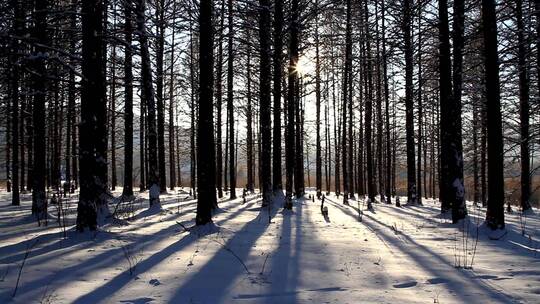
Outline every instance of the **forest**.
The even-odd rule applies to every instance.
[[[534,303],[540,300],[540,9],[539,0],[33,0],[8,0],[0,2],[0,303],[376,303],[389,302],[422,303]]]

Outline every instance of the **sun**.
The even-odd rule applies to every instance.
[[[305,56],[301,56],[298,61],[296,65],[295,70],[298,74],[303,75],[309,74],[309,73],[312,68],[310,60]]]

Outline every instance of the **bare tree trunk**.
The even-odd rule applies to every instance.
[[[213,207],[217,205],[215,183],[215,163],[213,109],[213,37],[212,20],[213,0],[200,0],[199,25],[200,32],[199,57],[199,101],[197,135],[197,159],[204,161],[198,163],[197,172],[199,198],[197,204],[196,225],[204,225],[211,222],[211,211]]]
[[[115,190],[117,183],[116,153],[116,44],[112,44],[111,65],[111,71],[110,102],[110,109],[109,113],[110,117],[110,129],[111,145],[110,149],[111,153],[111,190]]]
[[[236,198],[236,176],[235,153],[234,112],[233,82],[234,78],[233,74],[234,64],[233,41],[234,40],[233,10],[232,0],[228,0],[228,56],[227,87],[227,106],[229,125],[228,133],[229,131],[229,162],[230,194],[230,198],[231,200]]]
[[[463,56],[464,37],[464,0],[454,0],[453,43],[453,55],[454,59],[453,66],[453,97],[450,109],[450,120],[449,129],[451,130],[450,143],[450,153],[453,154],[449,157],[451,168],[450,172],[449,197],[452,202],[452,222],[456,224],[459,220],[464,219],[467,214],[465,198],[465,189],[463,171],[462,125],[461,118],[462,106],[461,108],[462,86]]]
[[[160,184],[158,172],[160,172],[158,168],[158,138],[155,113],[156,113],[156,103],[154,97],[154,89],[152,83],[152,76],[150,59],[150,55],[148,49],[148,38],[145,27],[146,20],[145,13],[146,0],[137,0],[136,18],[137,22],[137,31],[139,36],[139,40],[141,53],[141,86],[142,98],[145,102],[147,111],[148,141],[148,153],[149,173],[148,178],[150,207],[160,209],[161,207],[159,196],[160,192]]]
[[[159,181],[160,192],[166,192],[166,173],[165,150],[165,110],[163,94],[164,45],[165,37],[165,21],[164,16],[165,12],[165,0],[158,0],[154,2],[156,6],[157,39],[156,44],[157,44],[156,57],[156,93],[157,117],[157,138]],[[149,117],[152,115],[149,108]],[[149,133],[149,137],[154,136]]]
[[[529,116],[529,86],[528,67],[526,59],[528,51],[527,48],[528,42],[526,42],[525,34],[525,30],[523,18],[522,0],[515,0],[516,10],[516,14],[518,33],[518,64],[519,84],[520,106],[520,128],[521,176],[521,207],[522,211],[526,211],[532,208],[530,203],[531,189],[529,141]]]
[[[20,73],[18,63],[19,44],[18,39],[12,39],[10,62],[10,73],[9,77],[11,82],[10,86],[11,110],[11,129],[12,161],[12,165],[11,169],[13,174],[12,177],[12,205],[20,205],[20,193],[19,170],[19,142],[24,142],[19,139],[19,98],[20,100],[19,91]],[[22,36],[23,28],[23,18],[19,0],[11,0],[11,4],[14,12],[13,33],[16,36]],[[20,159],[24,161],[24,156]],[[24,180],[22,184],[24,186]]]
[[[367,96],[365,100],[365,138],[366,158],[367,176],[368,208],[372,208],[372,204],[375,200],[374,169],[373,163],[372,140],[372,112],[373,90],[373,74],[371,48],[371,39],[369,27],[369,13],[367,3],[365,0],[364,5],[364,25],[366,46],[367,66],[366,74],[367,80]]]
[[[296,166],[301,166],[301,164],[296,164],[295,161],[295,105],[296,103],[295,98],[297,82],[297,72],[295,68],[298,61],[298,0],[292,0],[291,16],[289,56],[288,77],[287,106],[286,146],[286,195],[287,199],[291,199],[293,192],[293,174]],[[298,183],[299,181],[294,180],[294,183]],[[264,0],[266,4],[268,0]]]
[[[174,112],[175,108],[174,93],[174,86],[175,84],[174,79],[175,47],[175,26],[172,27],[171,50],[170,59],[171,59],[169,75],[169,131],[169,172],[170,182],[169,186],[172,191],[177,185],[176,170],[176,155],[180,152],[175,149],[175,135]],[[174,6],[173,13],[173,24],[175,23],[176,10],[176,6]]]
[[[191,110],[190,131],[190,170],[191,168],[190,177],[191,191],[194,198],[197,198],[197,192],[196,188],[197,182],[196,176],[197,170],[196,139],[196,115],[198,115],[196,109],[195,100],[195,96],[197,88],[195,86],[195,68],[194,51],[193,30],[191,22],[190,25],[190,86],[191,90],[190,99]],[[205,221],[209,219],[206,213],[204,206],[202,211],[205,217]],[[207,5],[211,6],[211,3]]]
[[[385,3],[386,0],[382,0],[382,5],[381,9],[382,13],[382,32],[383,72],[384,90],[385,108],[386,130],[385,134],[386,136],[386,191],[386,203],[391,204],[391,179],[392,159],[392,155],[390,137],[391,128],[390,123],[389,106],[389,93],[387,61],[386,39],[386,35],[385,14],[386,14]],[[394,145],[396,144],[394,141]]]
[[[82,232],[87,229],[93,230],[97,229],[97,214],[104,188],[100,179],[100,169],[97,163],[104,160],[97,157],[103,157],[98,151],[97,140],[105,140],[105,138],[96,138],[97,122],[104,123],[105,117],[96,117],[103,114],[100,110],[106,105],[105,92],[105,70],[101,68],[105,59],[103,43],[103,19],[104,5],[103,1],[84,1],[82,7],[82,25],[83,39],[82,54],[83,58],[82,67],[83,79],[81,89],[81,113],[80,136],[80,180],[81,186],[77,211],[77,230]],[[36,123],[36,134],[40,128]],[[35,170],[34,175],[40,175]]]
[[[271,192],[272,188],[271,181],[271,107],[270,77],[271,79],[270,62],[271,55],[270,46],[270,4],[268,0],[260,0],[259,24],[260,52],[260,122],[261,144],[261,171],[260,173],[262,185],[263,205],[269,205],[271,202]],[[294,28],[298,25],[293,22],[290,27]],[[293,0],[293,16],[295,13],[294,4],[296,0]]]
[[[222,123],[222,80],[223,58],[223,35],[224,23],[225,1],[221,0],[220,20],[220,24],[218,36],[218,48],[216,70],[217,77],[216,78],[216,113],[217,117],[216,126],[216,185],[219,199],[223,197],[223,168]]]
[[[477,100],[480,98],[476,97],[478,98],[474,98],[473,105],[473,115],[472,120],[473,126],[472,128],[473,154],[473,202],[476,206],[480,201],[479,182],[479,170],[478,161],[479,163],[478,154],[479,151],[478,146],[478,132],[477,132],[479,125],[477,117],[478,117],[478,111]]]
[[[342,93],[343,97],[342,102],[342,138],[341,147],[343,179],[344,203],[347,203],[349,196],[349,176],[347,158],[349,157],[348,154],[347,144],[348,140],[347,119],[347,108],[349,100],[348,96],[349,92],[349,87],[348,83],[350,79],[349,75],[350,75],[352,67],[352,32],[351,15],[352,13],[351,0],[346,0],[346,22],[345,45],[345,63],[342,80],[343,84]]]
[[[253,118],[252,99],[251,60],[252,52],[250,43],[247,44],[247,64],[246,71],[247,93],[247,108],[246,113],[247,135],[246,141],[247,171],[247,182],[246,189],[251,192],[255,191],[254,190],[254,158],[253,145],[254,147],[253,138]],[[251,30],[248,28],[246,31],[247,34],[246,41],[251,41]]]
[[[33,98],[33,118],[34,134],[33,155],[34,163],[33,167],[32,204],[32,212],[36,217],[39,223],[47,218],[47,203],[45,189],[45,164],[46,160],[45,133],[45,104],[47,80],[46,73],[45,56],[39,56],[45,53],[44,45],[47,45],[48,39],[46,32],[48,1],[36,1],[32,17],[34,24],[31,35],[39,45],[35,47],[30,64],[33,73],[31,74],[32,88],[34,93]]]
[[[274,1],[274,42],[273,65],[273,153],[272,157],[273,183],[273,189],[275,190],[282,191],[282,174],[281,123],[281,102],[283,71],[283,57],[282,53],[283,47],[283,5],[282,1]]]
[[[423,7],[419,2],[418,15],[418,81],[418,125],[417,130],[418,134],[417,145],[418,149],[417,154],[417,190],[418,204],[422,206],[422,150],[423,132],[422,134],[423,126],[423,75],[422,48],[423,44],[422,27],[422,17]]]
[[[319,200],[321,198],[322,186],[322,166],[321,143],[321,103],[321,82],[320,69],[319,46],[319,30],[318,32],[319,23],[318,25],[319,10],[318,6],[319,4],[318,0],[317,0],[315,6],[316,13],[315,22],[315,52],[316,56],[315,63],[315,78],[316,108],[316,175],[316,193]]]
[[[406,136],[407,158],[407,196],[408,204],[417,205],[417,200],[416,177],[415,154],[414,131],[414,114],[413,91],[413,51],[411,35],[411,26],[412,4],[412,0],[405,0],[403,10],[404,17],[403,22],[404,42],[405,64],[405,99],[406,121]]]
[[[125,85],[124,99],[124,165],[123,197],[128,198],[133,197],[133,83],[132,60],[133,53],[132,48],[132,32],[133,34],[132,19],[133,14],[131,2],[127,1],[124,4],[124,14],[125,18],[124,23],[124,32],[126,45],[124,51],[124,87]]]
[[[72,187],[72,183],[74,183],[72,175],[72,159],[73,161],[73,169],[75,169],[75,159],[72,155],[76,153],[75,148],[72,143],[72,138],[76,136],[75,125],[76,107],[75,71],[71,68],[69,69],[68,98],[67,120],[66,135],[66,148],[65,163],[66,181]],[[76,51],[76,36],[74,30],[70,34],[69,48],[73,55]],[[74,12],[70,17],[70,27],[75,30],[77,21],[77,16]],[[71,0],[71,10],[76,13],[77,10],[77,0]],[[73,67],[75,60],[71,59],[70,63]]]
[[[139,133],[140,141],[140,192],[144,192],[147,188],[146,159],[146,128],[146,108],[144,100],[140,100],[140,107],[141,110],[140,115],[140,129]]]
[[[482,0],[482,21],[484,37],[485,77],[486,92],[487,135],[487,144],[489,147],[487,155],[488,177],[488,204],[486,216],[487,225],[492,229],[504,229],[505,224],[504,219],[504,164],[500,94],[498,48],[497,35],[496,6],[495,0]]]
[[[381,75],[381,66],[380,43],[379,26],[379,22],[377,21],[375,26],[376,40],[376,73],[377,77],[376,81],[377,85],[376,96],[377,134],[377,143],[376,141],[377,149],[377,155],[376,157],[377,161],[378,183],[378,193],[380,196],[382,202],[384,202],[385,186],[383,168],[383,127],[382,104],[382,88],[383,90]],[[375,13],[375,19],[379,20],[378,9],[377,1],[376,0],[375,5],[376,12]]]

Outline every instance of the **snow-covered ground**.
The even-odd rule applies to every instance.
[[[486,209],[469,206],[470,220],[454,226],[439,215],[438,203],[424,199],[424,207],[398,207],[376,203],[374,211],[363,210],[365,205],[354,200],[344,205],[341,198],[330,195],[326,201],[330,217],[322,217],[319,201],[301,200],[295,202],[292,211],[273,210],[273,221],[268,224],[268,210],[260,208],[261,203],[259,195],[248,196],[245,203],[241,199],[220,201],[220,209],[214,216],[214,225],[185,230],[182,226],[192,227],[197,204],[183,191],[162,196],[163,211],[159,213],[146,212],[148,201],[139,199],[134,203],[130,221],[111,221],[96,233],[78,234],[73,229],[77,198],[71,198],[66,239],[55,218],[58,208],[50,206],[51,219],[47,227],[38,227],[30,215],[30,195],[24,195],[21,207],[11,207],[8,193],[0,193],[0,303],[320,303],[513,303],[517,302],[540,303],[540,212],[523,218],[518,213],[506,214],[507,234],[495,235],[479,225]],[[12,297],[20,272],[20,279],[16,296]]]

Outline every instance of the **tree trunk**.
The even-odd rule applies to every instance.
[[[124,87],[125,85],[124,100],[125,104],[124,109],[124,168],[123,197],[130,199],[133,197],[133,83],[132,60],[133,53],[132,48],[132,36],[133,32],[132,21],[132,7],[131,2],[127,1],[124,4],[124,14],[125,18],[124,25],[124,32],[126,45],[124,51]]]
[[[528,42],[526,42],[522,8],[522,0],[516,0],[516,14],[518,33],[518,64],[519,86],[520,110],[520,132],[521,138],[520,142],[521,162],[521,207],[522,211],[526,211],[532,208],[530,203],[531,189],[529,145],[529,116],[529,85],[528,68],[526,60],[528,51],[527,48]]]
[[[263,200],[263,206],[271,204],[271,192],[272,188],[271,171],[271,92],[270,82],[271,78],[270,61],[271,57],[270,44],[271,31],[270,26],[270,2],[267,0],[260,0],[259,32],[260,44],[260,77],[259,81],[260,85],[260,122],[261,144],[261,170],[259,173],[261,177]],[[293,17],[295,14],[295,4],[296,0],[293,0]],[[297,24],[293,21],[290,28],[296,28]]]
[[[315,22],[315,82],[316,104],[316,170],[316,190],[317,198],[320,199],[322,191],[322,164],[321,141],[321,100],[321,82],[320,69],[319,46],[319,26],[318,22],[319,14],[318,8],[319,2],[317,0],[315,6],[316,13]]]
[[[392,159],[392,155],[390,137],[391,125],[390,127],[389,102],[389,89],[388,80],[387,61],[386,40],[386,36],[385,13],[386,15],[385,2],[387,0],[382,0],[382,5],[381,9],[382,13],[382,33],[383,71],[384,91],[386,130],[385,134],[386,138],[386,194],[386,203],[391,204],[391,179]]]
[[[366,158],[367,176],[368,208],[371,208],[372,204],[375,200],[375,196],[374,173],[372,145],[372,111],[373,89],[373,81],[372,77],[373,71],[372,65],[371,44],[371,39],[369,27],[369,13],[367,4],[367,0],[364,5],[364,26],[366,46],[367,66],[366,74],[367,80],[367,85],[366,90],[367,95],[365,101],[365,140]]]
[[[163,94],[164,56],[165,27],[164,12],[165,0],[155,0],[156,10],[157,35],[156,48],[156,91],[157,119],[157,138],[159,181],[160,192],[166,192],[166,173],[165,150],[165,110]],[[150,133],[148,137],[152,136]],[[151,115],[149,110],[149,116]]]
[[[282,182],[282,152],[281,148],[282,144],[281,139],[281,104],[283,65],[282,61],[283,57],[283,5],[282,1],[274,1],[274,34],[273,73],[273,153],[272,157],[273,183],[273,189],[277,191],[283,189]]]
[[[413,91],[413,51],[411,35],[411,26],[412,4],[412,0],[405,0],[403,11],[404,16],[403,23],[404,42],[405,64],[405,99],[406,121],[406,138],[407,160],[407,196],[408,204],[417,205],[416,175],[415,156],[414,129],[414,114]]]
[[[229,125],[229,162],[230,194],[230,198],[231,200],[236,198],[236,177],[235,154],[235,140],[234,125],[235,127],[234,118],[234,108],[233,85],[234,77],[233,73],[234,65],[233,40],[234,39],[233,26],[233,9],[232,0],[228,0],[228,60],[227,83],[227,105]]]
[[[498,48],[497,35],[496,6],[495,0],[482,0],[482,20],[484,40],[485,79],[486,93],[487,139],[488,151],[487,155],[488,177],[488,203],[486,217],[487,226],[494,230],[499,229],[504,229],[505,224],[504,219],[504,164],[500,94]]]
[[[252,96],[252,92],[251,67],[251,45],[249,42],[247,45],[247,62],[246,71],[247,93],[247,108],[246,113],[247,135],[246,141],[247,173],[247,182],[246,189],[250,192],[254,191],[254,173],[253,130]],[[248,28],[246,31],[247,34],[246,41],[251,41],[251,30]]]
[[[174,93],[174,71],[175,49],[175,27],[172,27],[171,50],[170,58],[169,85],[169,123],[168,127],[169,131],[169,172],[170,182],[169,186],[172,191],[174,191],[174,189],[177,185],[176,170],[176,155],[180,152],[177,150],[175,150],[175,135],[174,112],[175,108]],[[176,5],[173,10],[173,15],[174,17],[176,15]],[[173,18],[173,24],[175,23],[175,19]]]
[[[422,48],[423,44],[422,43],[423,39],[422,32],[422,17],[423,7],[419,3],[418,5],[420,6],[418,10],[418,123],[417,130],[418,134],[417,145],[418,149],[417,154],[417,194],[418,204],[422,206],[422,148],[423,132],[422,134],[423,126],[423,75]]]
[[[190,22],[190,86],[191,90],[190,99],[190,107],[191,111],[190,120],[190,170],[191,168],[190,176],[191,182],[190,180],[191,190],[194,198],[197,198],[197,194],[196,185],[197,182],[196,177],[197,169],[196,140],[196,117],[197,113],[196,111],[195,96],[197,88],[195,86],[195,64],[194,55],[195,57],[194,49],[193,32],[192,25]],[[206,212],[206,209],[202,208],[205,209],[201,212]]]
[[[378,193],[380,196],[382,202],[384,202],[384,189],[385,183],[384,183],[383,162],[383,127],[382,104],[382,90],[381,67],[380,44],[380,40],[378,22],[377,20],[375,28],[376,38],[376,73],[377,77],[376,81],[377,93],[376,97],[377,133],[376,146],[377,144],[377,155],[376,157],[377,161],[378,183]],[[375,19],[379,20],[377,2],[375,2],[375,7],[376,11],[375,15]]]
[[[33,159],[32,212],[36,217],[39,224],[43,219],[46,225],[47,213],[47,203],[45,189],[45,164],[46,160],[45,133],[45,104],[47,80],[46,74],[47,72],[45,63],[46,57],[40,54],[46,54],[44,46],[48,44],[48,39],[46,31],[47,18],[48,0],[36,1],[32,18],[34,22],[34,27],[32,31],[32,36],[39,45],[35,47],[30,64],[33,73],[31,73],[31,83],[34,94],[33,97],[33,124],[34,128],[33,151]]]
[[[151,60],[148,48],[148,38],[145,27],[146,19],[145,14],[146,0],[137,0],[136,9],[137,31],[139,36],[139,40],[141,53],[141,86],[142,98],[145,102],[147,113],[147,123],[148,157],[149,173],[148,178],[150,207],[159,209],[161,208],[159,196],[161,188],[158,173],[161,174],[161,171],[158,171],[158,153],[159,148],[155,114],[156,112],[156,104],[154,96],[154,91],[152,79]]]
[[[116,44],[112,44],[111,65],[111,75],[110,108],[109,114],[110,116],[110,129],[111,145],[110,149],[111,153],[111,190],[114,191],[117,185],[117,179],[116,156]]]
[[[286,195],[287,199],[291,198],[293,192],[293,175],[296,166],[300,166],[302,164],[295,164],[295,106],[296,102],[295,99],[297,80],[298,75],[295,69],[298,61],[298,0],[292,0],[291,17],[289,48],[288,84],[287,99],[287,115],[286,138]],[[295,184],[299,181],[294,180]],[[263,2],[267,3],[266,0]]]
[[[75,159],[72,155],[76,153],[72,144],[72,139],[76,134],[75,120],[76,112],[75,106],[76,101],[75,72],[70,67],[69,72],[68,94],[66,138],[65,173],[66,171],[66,182],[70,184],[70,188],[72,187],[74,182],[72,179],[72,168],[71,164],[75,165]],[[70,34],[69,48],[72,54],[76,53],[76,36],[73,30]],[[77,23],[77,15],[73,13],[70,17],[70,27],[75,30]],[[77,10],[77,0],[71,0],[71,10],[76,13]],[[70,63],[73,67],[75,64],[75,60],[71,59]]]
[[[18,64],[19,43],[18,39],[12,39],[10,62],[10,72],[11,104],[11,128],[12,161],[12,205],[20,205],[19,161],[19,142],[24,142],[19,139],[19,91],[20,73]],[[13,32],[14,36],[22,36],[24,23],[19,0],[11,0],[14,13]],[[21,160],[25,159],[23,156]],[[24,186],[24,180],[22,184]]]
[[[200,71],[199,78],[199,101],[197,135],[197,159],[204,160],[198,164],[197,171],[199,199],[197,205],[196,225],[203,225],[212,221],[211,216],[211,211],[213,207],[217,205],[215,183],[215,162],[213,112],[213,44],[212,14],[213,6],[212,0],[200,0],[199,26],[200,32],[199,55],[199,67]]]
[[[452,222],[456,224],[459,220],[464,219],[467,214],[465,198],[465,189],[463,171],[463,159],[461,114],[462,109],[461,105],[462,89],[463,56],[464,38],[464,0],[454,0],[453,42],[453,55],[454,59],[453,66],[453,97],[449,113],[449,128],[451,132],[449,140],[451,154],[449,158],[451,169],[449,172],[449,191],[448,195],[451,200],[452,210]]]
[[[222,123],[222,79],[223,57],[223,40],[224,24],[225,0],[221,0],[220,23],[218,37],[218,49],[216,69],[216,109],[217,120],[216,123],[216,185],[219,199],[223,197],[223,168]]]
[[[98,116],[102,107],[106,106],[105,93],[105,71],[101,68],[105,59],[103,44],[103,17],[104,5],[103,1],[84,1],[82,8],[82,23],[83,41],[82,54],[83,58],[82,67],[83,79],[81,89],[81,113],[80,136],[80,190],[77,219],[77,230],[82,232],[87,229],[93,230],[97,229],[97,207],[100,203],[100,197],[104,189],[99,181],[100,173],[97,163],[104,160],[97,158],[103,156],[97,152],[97,140],[106,140],[102,138],[96,139]],[[38,131],[39,126],[35,125]],[[100,116],[100,120],[105,118]],[[35,176],[39,174],[34,172]]]
[[[345,51],[345,64],[343,72],[342,105],[342,130],[341,137],[342,135],[341,149],[342,167],[344,203],[347,203],[349,196],[349,186],[348,184],[349,180],[348,165],[347,161],[348,153],[347,144],[348,140],[347,119],[348,119],[347,114],[349,98],[348,99],[349,89],[348,81],[351,80],[349,76],[352,68],[352,32],[351,15],[352,7],[351,0],[346,0],[346,16]]]

